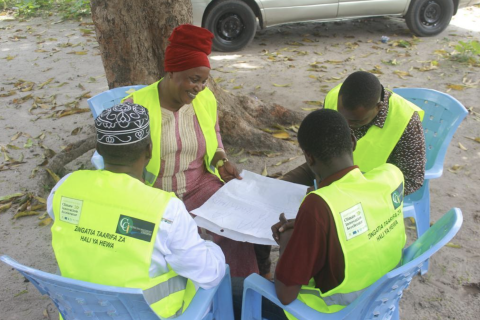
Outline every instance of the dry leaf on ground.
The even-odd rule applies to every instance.
[[[41,89],[46,85],[50,83],[50,82],[54,80],[54,78],[51,78],[49,79],[43,83],[39,85],[39,89]]]
[[[9,195],[0,197],[0,203],[3,203],[7,201],[15,199],[21,197],[25,195],[24,193],[16,193]]]
[[[318,106],[322,106],[323,104],[323,102],[321,101],[304,101],[302,102],[309,105]]]
[[[16,220],[16,219],[27,216],[38,215],[40,214],[40,212],[34,211],[21,211],[23,212],[19,212],[12,217],[12,219]]]
[[[243,147],[242,149],[235,153],[231,154],[232,157],[235,157],[241,155],[244,151]]]
[[[11,96],[16,94],[16,91],[14,90],[13,90],[9,91],[10,92],[0,94],[0,97],[6,97]]]
[[[475,137],[475,138],[473,137],[469,137],[465,136],[465,138],[472,140],[478,143],[480,143],[480,137]]]
[[[395,74],[402,79],[406,79],[405,77],[407,76],[412,77],[412,75],[408,72],[397,70],[393,72]]]
[[[464,90],[466,86],[457,84],[451,84],[447,85],[447,88],[459,91],[463,91]]]
[[[1,213],[7,210],[11,207],[13,202],[11,202],[1,205],[0,206],[0,213]]]
[[[46,170],[54,180],[56,182],[58,182],[60,180],[59,176],[49,169],[47,168]]]
[[[447,247],[456,248],[462,248],[462,246],[451,242],[450,242],[446,244]]]
[[[289,162],[299,157],[300,156],[293,156],[295,157],[288,158],[280,161],[275,164],[274,165],[274,166],[278,166],[285,163]]]
[[[464,167],[462,166],[457,164],[455,165],[454,165],[450,168],[447,170],[453,173],[455,173]]]
[[[290,137],[289,133],[287,132],[281,131],[283,132],[274,133],[272,136],[278,139],[289,139]]]
[[[40,226],[47,226],[53,221],[52,218],[49,217],[45,219],[40,221],[38,224]]]
[[[72,109],[67,110],[63,110],[56,116],[59,118],[75,114],[83,113],[88,112],[90,112],[90,109],[88,108],[74,108]]]

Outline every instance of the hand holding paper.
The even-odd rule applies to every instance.
[[[241,174],[243,180],[233,179],[220,189],[206,202],[199,208],[191,212],[197,216],[195,220],[199,226],[226,237],[239,241],[244,241],[268,245],[276,244],[272,236],[272,226],[278,222],[279,213],[284,212],[285,219],[294,219],[308,187],[266,177],[245,170]]]

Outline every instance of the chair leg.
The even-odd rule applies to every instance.
[[[393,314],[391,318],[391,320],[400,320],[399,313],[399,311],[398,302],[397,305]]]
[[[230,276],[229,270],[227,270],[227,273],[220,284],[216,294],[216,312],[217,316],[214,318],[217,319],[234,320],[232,293],[231,277]]]
[[[415,217],[416,221],[417,233],[418,239],[429,229],[430,225],[430,198],[429,181],[425,179],[425,189],[426,187],[425,193],[421,200],[415,203]],[[428,272],[429,263],[428,259],[424,264],[421,269],[421,274],[423,275]]]
[[[242,313],[241,320],[262,320],[262,296],[257,292],[249,288],[244,288],[244,292],[242,306]]]

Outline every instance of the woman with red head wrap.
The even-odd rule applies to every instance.
[[[218,124],[217,105],[214,95],[206,86],[210,71],[208,56],[211,51],[213,34],[206,29],[187,24],[175,28],[169,40],[165,55],[165,78],[132,94],[124,100],[130,101],[143,106],[149,110],[151,131],[153,145],[152,158],[146,168],[145,177],[146,183],[158,188],[175,193],[184,203],[188,211],[198,208],[223,185],[222,180],[226,182],[234,178],[241,179],[235,165],[228,159],[223,147]],[[245,277],[252,273],[258,273],[258,269],[253,244],[234,241],[215,234],[205,234],[221,247],[225,255],[226,262],[230,265],[232,276]]]

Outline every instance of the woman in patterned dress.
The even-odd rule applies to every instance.
[[[147,182],[158,188],[175,193],[184,203],[189,212],[199,207],[225,183],[234,178],[241,179],[235,165],[228,159],[222,143],[218,122],[216,99],[213,94],[206,86],[210,71],[210,66],[207,55],[210,54],[213,35],[208,30],[190,25],[183,25],[176,28],[170,37],[165,56],[165,78],[130,95],[124,100],[142,105],[149,110],[153,145],[153,157],[146,169]],[[258,269],[253,244],[235,241],[215,234],[209,236],[221,247],[230,266],[232,276],[245,277],[252,273],[258,273]],[[158,159],[154,158],[158,153]]]

